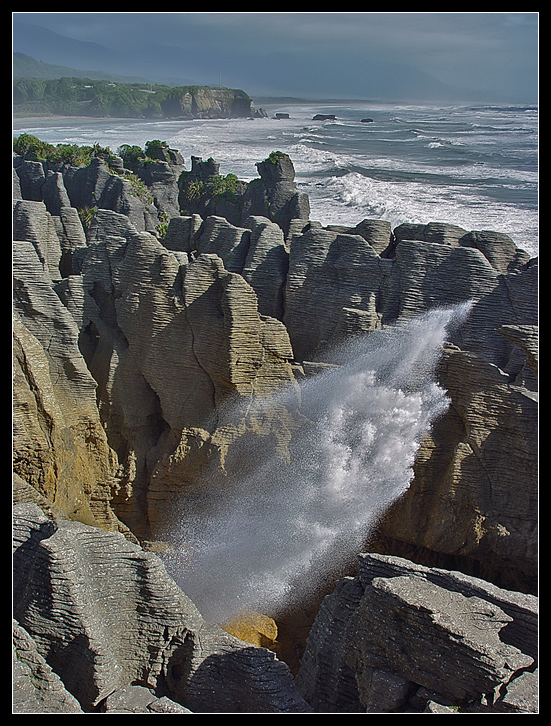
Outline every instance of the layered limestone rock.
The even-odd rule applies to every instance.
[[[264,219],[249,218],[247,229],[238,229],[214,217],[205,227],[189,255],[168,251],[152,234],[139,233],[128,216],[108,209],[97,210],[85,238],[80,224],[64,259],[60,239],[61,228],[41,201],[16,201],[14,213],[16,235],[27,242],[17,243],[14,267],[18,300],[16,306],[49,353],[52,367],[65,368],[64,358],[71,357],[71,366],[82,369],[82,383],[88,378],[90,406],[97,423],[101,420],[120,466],[112,465],[111,483],[102,500],[114,499],[115,506],[137,535],[147,534],[150,517],[147,500],[150,475],[154,472],[150,502],[168,500],[172,491],[195,481],[208,463],[214,462],[215,473],[225,475],[227,448],[244,436],[261,436],[272,443],[283,457],[294,422],[288,411],[260,411],[255,404],[281,385],[296,385],[290,361],[293,355],[285,328],[268,313],[280,314],[286,252],[280,228]],[[48,319],[39,320],[24,296],[41,296],[43,307],[51,306],[51,318],[61,315],[71,332],[71,345],[52,346]],[[223,229],[230,233],[229,239],[246,238],[241,262],[232,268],[233,245],[224,241]],[[202,441],[193,460],[187,441]],[[263,301],[259,309],[258,299],[246,276],[257,285]],[[42,472],[31,480],[55,478],[55,474]],[[60,209],[65,218],[75,209],[65,206]],[[16,459],[28,462],[31,457],[21,453]],[[67,385],[63,375],[58,385]]]
[[[221,118],[254,117],[254,105],[250,98],[243,91],[236,89],[195,86],[191,87],[177,88],[169,96],[163,105],[164,114],[171,117],[198,118]]]
[[[450,395],[451,407],[435,425],[418,452],[414,479],[406,495],[395,504],[379,528],[379,536],[369,546],[431,563],[462,568],[512,588],[534,591],[537,571],[537,377],[538,265],[512,244],[509,237],[488,232],[468,232],[450,225],[430,224],[398,227],[392,257],[382,257],[365,239],[352,231],[311,225],[291,239],[283,318],[296,356],[305,366],[338,361],[337,344],[394,322],[407,320],[432,308],[469,303],[471,309],[464,323],[449,333],[455,347],[446,348],[438,374],[439,383]]]
[[[78,347],[78,330],[75,321],[54,292],[46,263],[40,258],[32,242],[18,241],[13,243],[14,305],[13,338],[13,450],[14,472],[31,485],[43,496],[74,519],[112,529],[124,528],[112,511],[110,502],[116,483],[118,463],[101,424],[96,401],[96,383],[86,366]]]
[[[248,185],[243,198],[242,220],[252,216],[264,216],[275,222],[282,228],[286,238],[290,235],[293,225],[300,221],[306,224],[310,215],[310,207],[308,195],[296,189],[294,167],[289,156],[281,152],[272,152],[268,158],[256,164],[261,179],[254,180]]]
[[[537,575],[538,426],[537,371],[537,284],[538,266],[533,260],[516,272],[505,274],[476,275],[478,289],[471,292],[475,301],[469,316],[455,335],[456,344],[444,348],[437,379],[449,394],[451,404],[445,415],[437,421],[418,453],[412,485],[404,497],[391,508],[380,528],[382,551],[391,551],[423,562],[462,569],[514,589],[536,592]],[[406,263],[410,269],[419,253],[417,245],[410,244]],[[424,293],[407,293],[408,306]],[[472,254],[475,250],[457,247],[449,249]],[[402,241],[397,248],[397,260],[401,259]],[[450,276],[450,286],[459,273]]]
[[[61,679],[50,667],[38,651],[34,642],[26,631],[13,620],[13,690],[12,713],[83,713],[79,703],[66,689]]]
[[[307,713],[310,709],[297,692],[288,668],[268,650],[247,645],[218,627],[206,624],[193,604],[167,574],[160,560],[116,533],[109,533],[79,523],[47,518],[35,504],[14,507],[14,617],[17,622],[16,653],[34,651],[48,677],[49,694],[43,694],[46,686],[39,682],[33,695],[35,700],[50,701],[50,707],[65,712],[103,712],[129,710],[127,688],[142,686],[142,712],[186,712],[179,708],[168,709],[167,699],[194,713],[240,712]],[[20,658],[21,668],[32,658]],[[115,693],[119,704],[112,704]]]
[[[203,220],[197,215],[172,218],[162,244],[172,251],[185,253],[189,257],[195,258],[200,254],[215,254],[221,259],[226,270],[240,274],[254,290],[258,300],[258,308],[261,315],[282,319],[284,308],[284,292],[287,276],[289,252],[281,226],[262,216],[250,216],[245,219],[242,226],[233,225],[223,217],[212,215]]]
[[[163,154],[165,150],[161,149],[162,158],[155,160],[148,159],[147,163],[142,163],[136,170],[137,176],[145,183],[152,198],[152,202],[160,215],[164,215],[167,220],[180,214],[178,181],[181,173],[185,170],[185,163],[179,152],[169,149]]]
[[[78,259],[79,275],[68,276],[57,289],[80,329],[79,345],[87,365],[98,384],[99,410],[111,443],[125,469],[116,498],[116,508],[134,531],[143,536],[152,520],[159,516],[152,510],[204,476],[207,463],[213,475],[227,475],[225,461],[228,447],[244,436],[263,436],[284,456],[293,425],[292,412],[271,407],[264,411],[260,403],[280,386],[295,386],[290,343],[283,323],[259,313],[256,293],[241,275],[228,271],[219,255],[197,252],[195,260],[166,249],[153,235],[137,232],[124,216],[104,209],[90,226],[87,253]]]
[[[358,575],[340,580],[333,593],[325,598],[309,636],[308,643],[296,681],[298,688],[315,712],[378,713],[450,712],[477,713],[537,713],[537,598],[496,588],[482,580],[457,573],[419,566],[398,557],[361,554]]]
[[[235,225],[240,225],[242,220],[242,206],[243,196],[248,186],[246,182],[241,181],[234,175],[230,174],[226,177],[220,176],[220,166],[214,159],[210,158],[205,161],[201,157],[191,156],[191,170],[180,175],[178,183],[179,189],[179,204],[182,215],[198,215],[202,220],[212,216],[222,217]]]
[[[186,215],[199,214],[203,220],[212,216],[223,217],[235,226],[246,226],[245,221],[250,217],[264,217],[277,224],[282,229],[286,239],[290,238],[294,231],[309,222],[310,208],[308,195],[296,188],[294,165],[288,155],[281,152],[272,152],[268,158],[256,165],[260,176],[248,183],[240,181],[233,175],[222,177],[219,172],[219,165],[212,158],[205,161],[200,157],[192,157],[192,170],[180,176],[180,207]]]
[[[240,447],[253,438],[265,442],[265,448],[285,462],[288,458],[288,446],[296,423],[295,414],[299,406],[299,395],[291,364],[292,352],[285,328],[279,321],[259,314],[256,295],[242,276],[226,271],[219,256],[202,254],[182,270],[182,295],[191,364],[184,370],[186,389],[180,388],[180,400],[184,406],[174,420],[167,419],[171,428],[166,437],[167,444],[153,471],[149,491],[149,515],[154,518],[153,508],[177,493],[193,488],[211,486],[218,480],[233,476],[233,470],[242,471],[247,462],[240,460]],[[283,406],[270,401],[270,396],[283,387],[295,389],[294,404]],[[190,391],[183,397],[181,390]]]
[[[302,234],[293,236],[289,254],[289,269],[284,293],[285,299],[285,309],[283,320],[288,330],[292,346],[297,360],[327,360],[333,349],[346,338],[376,329],[381,323],[381,313],[376,310],[375,302],[380,292],[386,285],[386,279],[392,268],[392,262],[381,259],[372,246],[360,235],[345,234],[312,226]]]
[[[393,232],[396,244],[403,240],[415,240],[452,246],[464,246],[479,249],[497,271],[503,273],[515,271],[525,265],[529,260],[529,255],[516,247],[515,243],[508,235],[498,232],[485,230],[481,231],[468,231],[458,226],[445,223],[431,222],[427,224],[418,224],[404,223],[395,228]]]
[[[536,398],[531,390],[511,380],[509,375],[483,358],[448,346],[440,363],[439,376],[446,386],[451,402],[448,412],[437,422],[419,450],[416,460],[414,481],[407,493],[391,507],[380,526],[378,547],[382,551],[394,551],[421,561],[464,570],[514,589],[536,592],[538,575],[538,423],[538,407]]]
[[[230,498],[232,478],[245,478],[252,448],[286,465],[296,428],[302,424],[299,378],[339,362],[338,345],[442,306],[469,304],[469,313],[443,349],[437,380],[450,396],[450,409],[436,422],[418,451],[411,487],[382,520],[369,548],[404,556],[427,565],[460,569],[511,589],[536,592],[537,510],[538,265],[501,232],[471,231],[447,224],[401,225],[392,232],[388,223],[368,219],[353,227],[327,226],[309,220],[307,200],[295,187],[293,166],[285,155],[276,154],[259,164],[260,179],[243,186],[231,201],[231,213],[177,215],[173,162],[157,160],[145,179],[156,201],[143,203],[130,193],[129,181],[112,173],[101,158],[84,168],[49,169],[46,164],[17,158],[14,182],[14,494],[16,501],[36,502],[53,517],[75,520],[145,540],[164,532],[174,505],[209,510],[209,494]],[[402,693],[416,679],[377,666],[362,676],[363,710],[376,692]],[[332,614],[333,625],[355,610],[364,590],[353,580],[337,588],[348,593]],[[348,699],[347,682],[360,660],[338,669],[336,692]],[[421,586],[407,596],[407,608],[425,607],[427,595]],[[163,238],[156,227],[162,208],[173,214]],[[374,594],[385,606],[400,596],[384,586]],[[86,231],[76,208],[96,207]],[[271,396],[283,389],[291,393],[284,405]],[[217,177],[217,165],[209,160],[200,169]],[[205,667],[215,679],[216,657]]]
[[[510,260],[522,259],[526,264],[516,265],[510,274],[499,272],[479,249],[471,245],[396,238],[393,257],[382,257],[367,239],[353,230],[326,228],[310,224],[301,234],[294,234],[290,245],[289,268],[285,290],[285,322],[298,360],[325,360],[341,339],[421,314],[432,308],[453,306],[468,301],[477,303],[459,339],[462,345],[475,348],[491,360],[504,364],[503,358],[512,351],[497,330],[500,324],[537,324],[537,265],[516,248],[514,253],[506,244],[504,258]],[[474,237],[477,233],[461,237]]]
[[[96,155],[85,168],[65,164],[60,169],[45,162],[35,161],[20,157],[14,157],[14,166],[23,199],[33,201],[43,201],[51,215],[60,216],[62,209],[85,210],[106,209],[126,215],[137,230],[154,232],[161,216],[178,214],[178,177],[181,170],[181,165],[157,162],[147,167],[148,174],[144,173],[148,186],[144,186],[141,195],[133,185],[119,158],[114,156],[108,160]]]

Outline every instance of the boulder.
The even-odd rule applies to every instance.
[[[21,188],[21,182],[14,166],[12,176],[13,176],[12,191],[12,199],[14,202],[23,199]]]
[[[404,319],[415,316],[433,307],[450,306],[469,301],[476,301],[493,292],[499,283],[498,274],[481,252],[476,249],[434,242],[404,240],[397,244],[395,262],[393,270],[398,291],[396,317]]]
[[[52,216],[60,244],[61,252],[61,257],[59,263],[59,271],[62,278],[65,278],[72,274],[76,271],[78,264],[76,260],[87,245],[86,235],[78,212],[74,207],[68,206],[62,206],[59,211],[59,216]]]
[[[507,683],[517,674],[533,664],[532,658],[500,639],[499,632],[511,620],[501,608],[473,595],[469,597],[442,588],[423,578],[398,576],[390,578],[373,578],[354,615],[351,636],[356,645],[356,653],[348,655],[348,663],[355,671],[361,697],[369,710],[380,710],[377,701],[377,691],[373,692],[373,671],[383,672],[419,685],[439,694],[457,704],[473,701],[494,690],[502,683]],[[400,641],[400,648],[396,649],[392,642]]]
[[[12,714],[25,713],[33,714],[40,713],[84,713],[75,697],[68,692],[59,676],[53,671],[39,652],[33,640],[25,630],[14,619],[13,629]]]
[[[127,215],[107,209],[97,209],[92,216],[86,235],[87,243],[89,245],[102,241],[110,237],[121,237],[129,239],[137,234],[138,230]],[[81,272],[79,270],[74,272]]]
[[[384,220],[364,219],[353,228],[349,229],[347,233],[354,234],[358,234],[366,239],[379,255],[384,256],[390,256],[393,244],[393,235],[390,222]]]
[[[68,692],[59,676],[54,672],[37,649],[36,645],[30,636],[17,622],[13,620],[13,662],[12,685],[13,692],[12,705],[12,713],[16,714],[25,713],[29,714],[46,713],[56,714],[73,713],[83,713],[77,699]]]
[[[530,258],[528,254],[522,250],[518,249],[512,239],[506,234],[493,231],[472,231],[460,238],[459,244],[463,246],[473,247],[480,250],[498,272],[503,273],[511,272],[520,269],[527,264]]]
[[[294,402],[285,407],[270,403],[270,395],[282,388],[294,389],[296,384],[290,360],[292,352],[286,330],[280,321],[259,315],[256,294],[240,275],[227,272],[217,256],[203,254],[183,269],[182,287],[184,320],[190,341],[189,360],[182,365],[171,365],[165,350],[165,360],[170,407],[179,406],[178,419],[172,420],[163,414],[172,431],[153,471],[148,494],[150,519],[160,523],[167,520],[168,514],[160,512],[190,490],[215,493],[217,480],[242,472],[243,461],[232,474],[232,462],[239,462],[240,442],[253,438],[266,443],[274,454],[286,460],[299,398],[298,389],[294,395]],[[176,387],[178,369],[182,371],[185,382]],[[152,369],[157,377],[163,368],[156,364]],[[161,395],[161,409],[166,406]]]
[[[277,636],[277,625],[273,619],[260,613],[252,611],[246,611],[239,614],[222,624],[223,629],[243,641],[261,647],[265,647],[273,650],[276,644]]]
[[[163,245],[174,251],[182,251],[195,257],[201,254],[215,254],[221,259],[227,271],[240,274],[253,288],[258,300],[258,308],[261,315],[282,319],[283,314],[283,293],[288,267],[288,252],[283,232],[280,226],[261,216],[251,216],[244,220],[243,227],[235,226],[223,217],[211,215],[202,222],[198,215],[171,219]]]
[[[453,224],[438,222],[430,222],[426,224],[412,223],[403,223],[397,226],[394,230],[394,235],[398,243],[404,240],[411,240],[428,242],[455,246],[459,245],[459,241],[467,234],[467,230]]]

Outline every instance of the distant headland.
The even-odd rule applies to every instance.
[[[72,116],[106,118],[136,118],[155,119],[178,118],[244,118],[258,116],[252,100],[243,90],[220,87],[196,86],[172,86],[143,83],[125,83],[107,80],[94,80],[86,78],[70,77],[47,79],[18,77],[13,80],[13,117],[50,116]]]

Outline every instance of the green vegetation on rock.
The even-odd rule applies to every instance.
[[[71,144],[60,144],[54,145],[39,139],[31,134],[24,133],[13,139],[13,151],[28,160],[46,162],[55,167],[67,165],[78,167],[88,166],[93,157],[100,157],[108,161],[107,168],[111,174],[120,175],[118,169],[109,165],[109,160],[115,159],[117,155],[108,147],[102,147],[98,144],[91,146]],[[122,177],[130,183],[130,193],[148,205],[152,199],[147,185],[134,173],[139,159],[144,159],[149,147],[153,149],[168,146],[166,142],[156,141],[146,143],[146,151],[142,151],[140,147],[125,145],[119,149],[119,155],[123,159],[123,163],[126,170]]]
[[[87,230],[89,229],[92,221],[97,210],[97,207],[82,207],[77,210],[84,229]]]
[[[212,196],[223,196],[229,199],[233,199],[238,191],[238,177],[234,174],[230,173],[224,177],[224,176],[212,177]]]
[[[91,158],[95,156],[107,159],[114,156],[113,152],[107,147],[102,147],[98,144],[91,146],[72,144],[60,144],[54,145],[39,139],[31,134],[24,133],[13,140],[13,151],[29,160],[38,161],[47,161],[53,164],[69,164],[73,166],[87,166],[90,162]]]
[[[277,151],[272,151],[266,160],[270,162],[271,163],[276,164],[279,160],[287,155],[283,152],[276,150]]]

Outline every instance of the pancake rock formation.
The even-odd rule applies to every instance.
[[[159,156],[128,171],[121,157],[96,155],[86,167],[14,154],[13,221],[13,426],[15,711],[40,712],[320,712],[462,709],[533,712],[537,660],[534,643],[537,578],[538,264],[501,232],[470,230],[439,222],[399,225],[368,219],[353,227],[323,226],[310,218],[308,198],[296,188],[291,158],[277,151],[258,164],[259,178],[247,183],[220,175],[216,161],[194,158],[190,173],[178,151],[164,148]],[[305,422],[301,386],[321,371],[341,366],[345,347],[439,308],[466,304],[470,312],[450,331],[436,366],[437,382],[450,402],[419,445],[408,490],[390,506],[367,536],[357,576],[340,580],[323,603],[306,644],[296,643],[296,681],[274,652],[277,633],[268,648],[242,641],[206,621],[150,550],[170,548],[169,533],[182,510],[207,517],[215,501],[231,502],[233,484],[246,481],[253,450],[280,463],[281,475],[293,454],[295,434]]]

